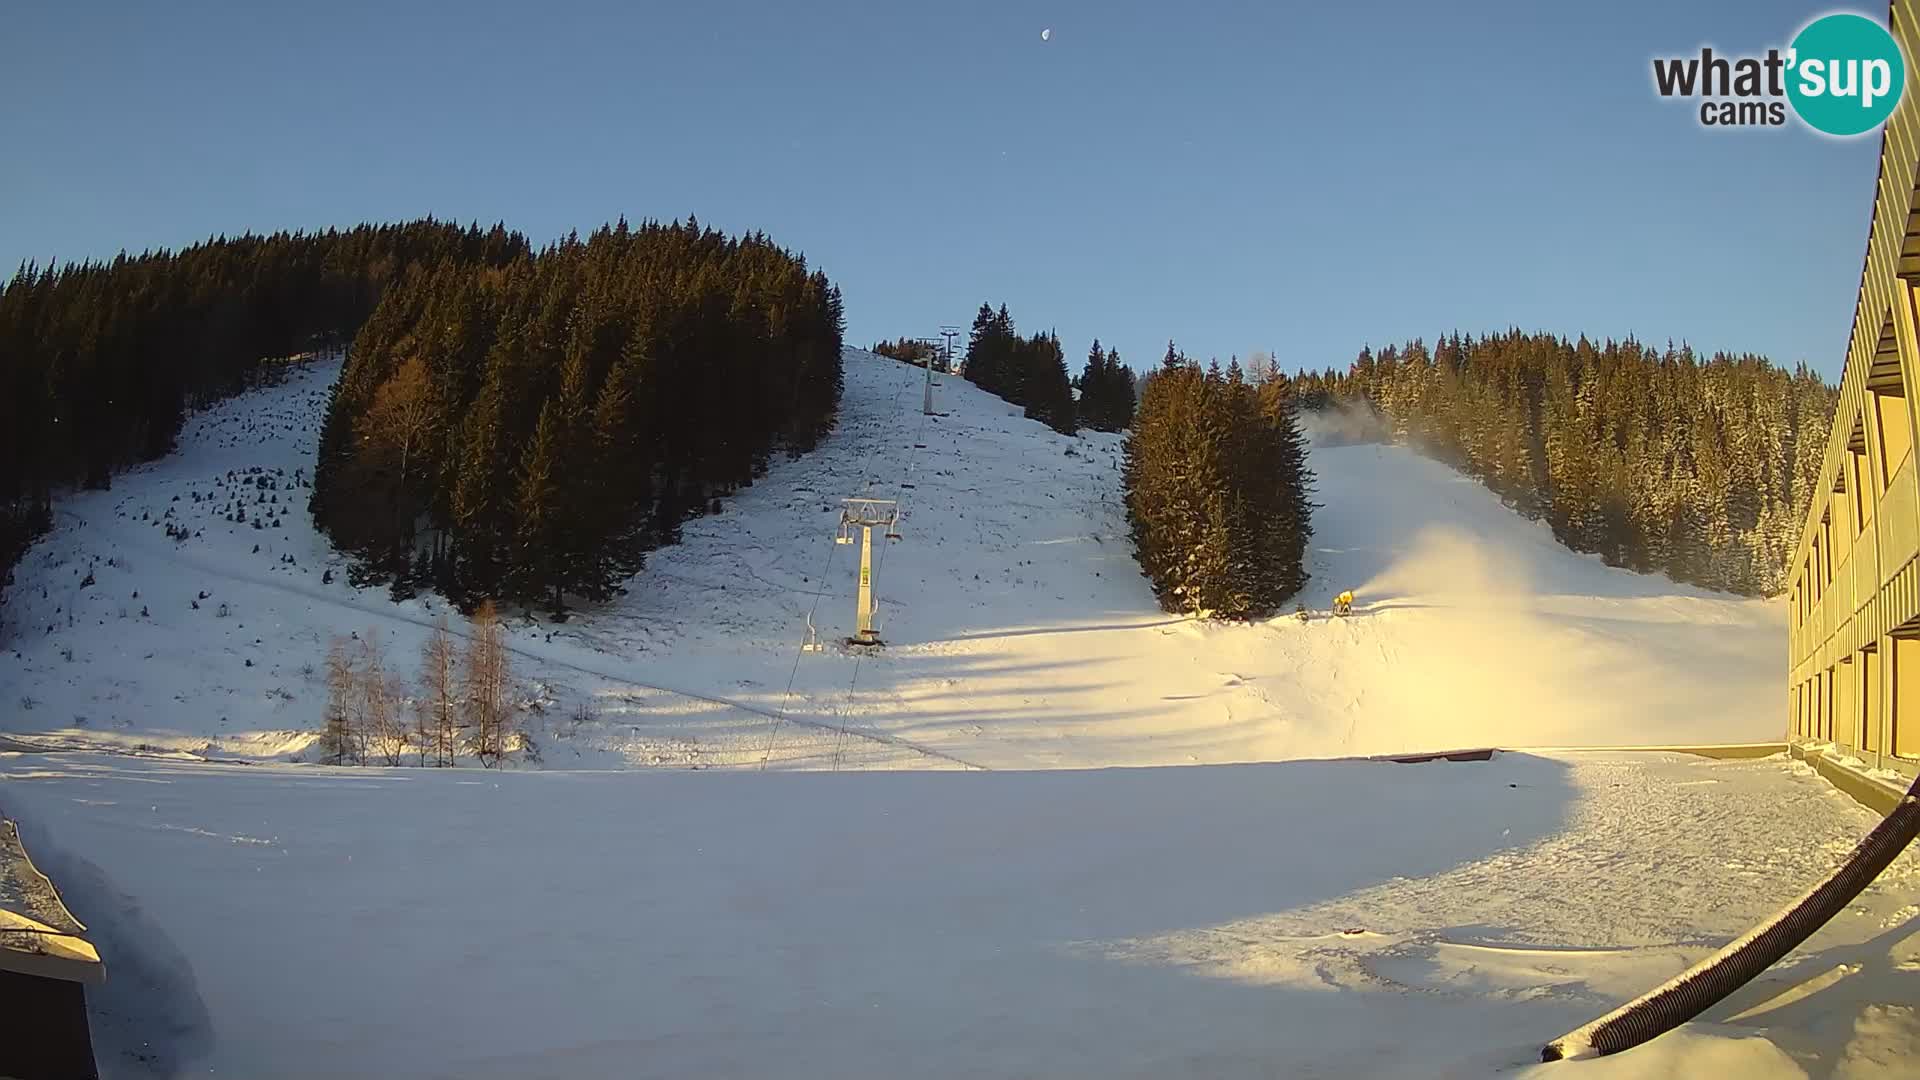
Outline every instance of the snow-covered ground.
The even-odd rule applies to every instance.
[[[688,523],[682,544],[656,552],[624,601],[557,626],[520,618],[512,633],[534,743],[547,766],[955,767],[1038,768],[1257,761],[1490,745],[1615,745],[1779,739],[1784,726],[1779,661],[1783,609],[1607,567],[1556,545],[1545,526],[1518,518],[1480,485],[1402,449],[1368,445],[1314,450],[1319,502],[1308,605],[1322,610],[1340,589],[1357,589],[1355,617],[1217,627],[1161,614],[1130,556],[1118,487],[1118,436],[1063,437],[956,379],[939,388],[940,417],[920,415],[921,373],[889,360],[850,350],[843,419],[826,444],[731,499],[723,513]],[[329,634],[372,634],[387,645],[390,665],[412,671],[425,630],[447,605],[430,597],[393,605],[382,590],[356,590],[305,514],[314,442],[332,366],[315,364],[289,380],[192,418],[175,456],[60,503],[56,530],[24,560],[8,601],[0,675],[5,731],[48,745],[117,745],[257,760],[298,755],[319,726],[319,673]],[[900,501],[903,539],[880,549],[876,577],[886,652],[864,657],[835,644],[852,630],[857,548],[833,543],[841,498],[864,495]],[[829,649],[800,654],[809,614]]]
[[[1144,769],[892,774],[390,770],[205,764],[83,753],[0,756],[0,801],[100,943],[111,977],[93,1002],[108,1075],[576,1077],[1255,1077],[1478,1077],[1524,1070],[1543,1043],[1657,983],[1744,930],[1829,868],[1872,819],[1800,765],[1593,752],[1502,755],[1485,764],[1330,762]],[[1910,853],[1805,950],[1680,1035],[1611,1060],[1538,1066],[1538,1076],[1909,1076],[1920,1052],[1920,857]]]
[[[1527,1073],[1539,1045],[1651,986],[1759,920],[1833,866],[1872,818],[1799,765],[1601,751],[1512,752],[1482,764],[1282,760],[1473,746],[1621,745],[1778,739],[1782,609],[1608,568],[1565,550],[1470,480],[1393,447],[1320,448],[1312,607],[1354,587],[1356,615],[1215,627],[1160,614],[1126,550],[1115,436],[1061,437],[957,381],[940,387],[941,417],[921,417],[918,371],[851,351],[841,426],[816,453],[786,462],[653,558],[622,602],[557,625],[516,615],[510,637],[533,747],[500,771],[307,766],[329,634],[375,634],[404,671],[445,603],[355,589],[303,513],[328,365],[193,418],[177,455],[61,503],[56,529],[20,566],[0,650],[0,803],[101,945],[111,975],[93,1010],[108,1075],[323,1076],[1476,1076]],[[1539,1066],[1539,1076],[1906,1076],[1920,1054],[1920,859],[1912,854],[1789,962],[1679,1034],[1614,1060]],[[841,497],[898,498],[904,539],[885,548],[876,574],[887,650],[865,657],[830,645],[851,629],[855,549],[832,543]],[[798,651],[809,613],[829,649]]]

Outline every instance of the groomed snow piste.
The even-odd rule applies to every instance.
[[[329,634],[376,634],[403,670],[444,603],[353,589],[303,513],[326,366],[193,418],[177,455],[61,504],[57,529],[20,567],[0,663],[0,804],[100,945],[111,975],[92,1008],[108,1076],[1535,1076],[1905,1076],[1920,1053],[1920,859],[1911,854],[1788,962],[1678,1034],[1612,1060],[1532,1066],[1539,1045],[1659,982],[1761,919],[1833,865],[1872,818],[1800,765],[1609,751],[1524,751],[1473,764],[1280,760],[1471,746],[1620,745],[1777,739],[1781,609],[1611,569],[1566,551],[1469,480],[1393,447],[1321,448],[1311,607],[1354,587],[1355,616],[1220,627],[1164,616],[1132,565],[1118,501],[1117,437],[1061,438],[957,381],[940,387],[941,418],[919,416],[920,372],[850,351],[842,423],[820,451],[786,463],[654,557],[620,604],[556,625],[515,615],[511,641],[533,747],[501,770],[335,769],[303,764],[320,712],[318,672]],[[899,498],[904,536],[878,566],[885,653],[798,652],[808,612],[828,643],[851,628],[854,550],[831,543],[840,498]]]
[[[1607,752],[1503,755],[1486,764],[1331,762],[1140,769],[876,774],[359,769],[193,763],[76,752],[0,756],[0,802],[96,939],[110,973],[91,1005],[108,1076],[787,1077],[1482,1077],[1523,1071],[1545,1042],[1654,986],[1767,915],[1838,860],[1873,818],[1800,765]],[[1614,1059],[1538,1067],[1538,1077],[1904,1077],[1920,1051],[1920,858],[1912,853],[1786,964],[1681,1032]]]
[[[529,704],[524,723],[547,767],[646,765],[832,768],[1043,768],[1259,761],[1482,746],[1634,745],[1779,739],[1784,726],[1778,646],[1785,609],[1606,567],[1557,545],[1544,525],[1518,518],[1479,484],[1400,448],[1371,445],[1315,449],[1318,511],[1307,624],[1287,615],[1259,625],[1213,626],[1160,613],[1130,554],[1119,491],[1120,438],[1094,433],[1064,438],[959,380],[942,380],[936,417],[922,417],[920,371],[850,349],[842,421],[827,442],[686,527],[682,544],[656,552],[624,600],[559,625],[516,617],[510,639]],[[333,366],[320,364],[190,420],[179,453],[118,480],[114,489],[61,500],[55,531],[28,555],[9,594],[0,674],[9,731],[44,746],[116,745],[254,760],[299,756],[319,725],[327,637],[353,632],[383,641],[391,666],[413,671],[425,630],[448,605],[430,596],[394,605],[383,590],[356,589],[305,513],[315,438]],[[833,543],[841,498],[898,499],[904,539],[881,547],[876,576],[885,652],[864,657],[837,645],[852,629],[858,548]],[[1358,594],[1353,618],[1325,618],[1332,595],[1350,587]],[[799,654],[810,614],[827,651]]]

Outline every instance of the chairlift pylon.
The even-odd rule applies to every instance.
[[[874,526],[882,527],[885,538],[893,540],[903,539],[897,528],[899,514],[896,501],[865,498],[844,499],[839,532],[836,537],[836,542],[853,543],[854,528],[859,530],[861,545],[858,593],[856,603],[856,632],[848,641],[851,645],[872,647],[882,645],[874,619],[872,533]]]

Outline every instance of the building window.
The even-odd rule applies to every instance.
[[[1874,511],[1874,492],[1876,488],[1872,485],[1867,450],[1867,431],[1865,417],[1860,413],[1855,413],[1846,447],[1845,470],[1845,483],[1853,516],[1853,526],[1848,534],[1850,538],[1858,536],[1871,519]]]
[[[1912,444],[1911,429],[1904,394],[1899,392],[1877,392],[1872,395],[1879,434],[1882,464],[1881,491],[1886,490],[1900,467],[1910,455]]]
[[[1892,699],[1889,713],[1892,723],[1888,750],[1896,756],[1911,757],[1920,756],[1920,637],[1909,636],[1920,632],[1920,628],[1911,625],[1897,632],[1892,643],[1892,669],[1889,673],[1889,682]]]
[[[1871,518],[1873,510],[1873,501],[1869,493],[1867,455],[1863,447],[1859,450],[1849,452],[1850,471],[1849,484],[1853,494],[1854,536],[1859,535]]]
[[[1829,669],[1822,680],[1819,737],[1824,741],[1832,741],[1833,733],[1834,681],[1835,673],[1833,669]]]
[[[1864,752],[1879,752],[1880,745],[1883,685],[1881,678],[1880,655],[1876,649],[1869,648],[1862,651],[1862,661],[1859,666],[1862,683],[1860,715],[1858,719],[1859,736],[1855,744]]]
[[[1816,540],[1818,587],[1816,594],[1816,601],[1826,588],[1833,580],[1835,557],[1835,536],[1843,546],[1850,532],[1844,525],[1836,534],[1832,524],[1834,516],[1846,514],[1843,498],[1844,491],[1843,487],[1838,489],[1833,501],[1835,505],[1834,510],[1823,516],[1820,537]]]

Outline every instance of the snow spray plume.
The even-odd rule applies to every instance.
[[[1496,562],[1481,543],[1464,530],[1445,526],[1429,526],[1416,533],[1406,552],[1356,588],[1360,600],[1383,600],[1416,592],[1445,601],[1448,607],[1473,609],[1498,606],[1511,613],[1511,599],[1533,593],[1533,583],[1526,578],[1525,567],[1509,561]],[[1447,582],[1443,592],[1434,592],[1434,582]]]
[[[1915,782],[1899,805],[1855,847],[1847,859],[1828,877],[1768,921],[1650,993],[1543,1047],[1542,1061],[1600,1056],[1630,1049],[1698,1016],[1801,944],[1864,890],[1920,833],[1920,779]]]
[[[1396,423],[1367,398],[1336,401],[1317,409],[1302,409],[1298,415],[1298,424],[1311,446],[1323,448],[1367,444],[1379,444],[1404,446],[1423,456],[1447,465],[1458,471],[1466,471],[1467,463],[1457,451],[1440,444],[1418,430],[1396,431]]]
[[[1353,402],[1338,402],[1321,409],[1303,409],[1298,414],[1298,421],[1303,433],[1312,445],[1326,447],[1373,443],[1392,443],[1392,433],[1384,418],[1365,401]]]

